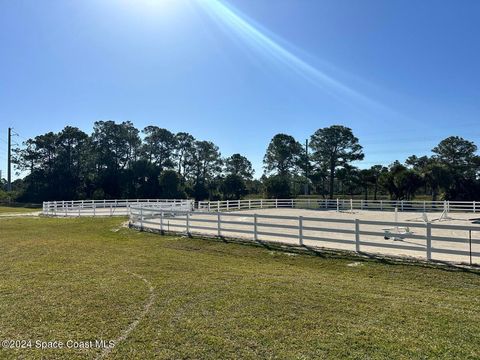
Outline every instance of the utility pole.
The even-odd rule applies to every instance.
[[[11,192],[12,188],[11,187],[11,130],[13,129],[9,128],[8,129],[8,156],[7,163],[8,161],[7,168],[7,191],[10,192]]]
[[[305,146],[305,155],[306,153],[305,162],[305,195],[307,195],[309,194],[308,177],[308,169],[309,165],[308,152],[308,139],[306,139]]]

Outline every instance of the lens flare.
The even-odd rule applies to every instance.
[[[361,105],[391,111],[382,104],[362,94],[340,81],[311,65],[273,39],[266,31],[257,26],[243,14],[224,1],[218,0],[197,0],[201,6],[218,24],[231,30],[250,46],[263,56],[265,56],[286,66],[305,79],[341,101],[350,103],[354,102]]]

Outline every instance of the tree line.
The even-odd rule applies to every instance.
[[[336,196],[374,198],[381,196],[401,200],[410,200],[419,195],[427,196],[434,200],[480,200],[480,161],[475,143],[456,136],[447,137],[432,149],[433,156],[409,156],[404,163],[395,160],[390,166],[375,165],[363,170],[354,165],[364,159],[363,148],[350,128],[338,125],[321,128],[310,136],[307,148],[289,134],[276,134],[269,143],[263,160],[265,172],[256,180],[251,162],[241,153],[222,158],[219,148],[212,141],[198,140],[186,132],[173,133],[157,126],[148,126],[140,131],[130,122],[96,121],[90,135],[77,128],[68,126],[58,133],[50,132],[25,141],[22,147],[15,149],[14,163],[18,171],[28,175],[15,181],[13,195],[19,202],[36,202],[67,199],[160,198],[236,199],[248,196],[284,198],[309,195],[332,198]],[[7,196],[4,191],[0,191],[0,199]]]
[[[310,138],[309,148],[304,150],[292,136],[284,134],[275,135],[268,148],[264,160],[266,172],[273,175],[262,177],[267,193],[273,193],[277,197],[283,197],[292,194],[292,184],[304,182],[310,193],[331,198],[338,196],[348,197],[359,196],[366,199],[377,199],[380,194],[394,200],[410,200],[419,195],[432,200],[480,200],[480,158],[477,154],[477,146],[472,142],[457,136],[451,136],[443,140],[431,150],[432,156],[409,156],[403,164],[397,160],[388,166],[374,165],[364,170],[354,166],[355,162],[364,159],[363,149],[358,140],[353,134],[351,129],[341,125],[334,125],[316,131]],[[298,196],[302,191],[300,185],[295,191]]]

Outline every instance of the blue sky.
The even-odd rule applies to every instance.
[[[238,151],[249,158],[260,176],[263,156],[271,136],[280,132],[291,134],[302,142],[319,128],[335,124],[350,126],[363,145],[366,156],[360,167],[402,161],[410,154],[425,154],[445,136],[459,135],[480,144],[480,40],[480,2],[475,0],[448,1],[378,0],[205,0],[18,0],[0,0],[0,168],[5,175],[6,147],[6,128],[11,125],[19,135],[15,142],[49,131],[59,131],[66,125],[77,126],[89,133],[95,120],[131,121],[139,128],[152,124],[174,131],[188,131],[197,138],[214,141],[226,157]]]

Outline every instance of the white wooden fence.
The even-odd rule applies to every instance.
[[[324,209],[341,211],[364,210],[390,211],[396,208],[400,211],[408,211],[441,212],[446,209],[449,211],[466,212],[470,212],[475,213],[480,211],[480,202],[470,201],[426,201],[384,200],[364,200],[342,199],[250,199],[248,200],[206,201],[202,201],[198,202],[198,209],[204,211],[227,211],[251,209],[272,208],[291,208],[314,209]]]
[[[166,210],[178,210],[189,211],[193,209],[194,205],[194,200],[174,199],[122,199],[120,200],[89,200],[67,201],[58,201],[44,202],[42,213],[48,216],[101,216],[128,215],[130,206],[135,205],[140,205],[144,207],[149,207]]]
[[[226,237],[256,241],[285,242],[291,245],[323,247],[366,253],[422,258],[428,260],[475,264],[480,264],[480,239],[476,236],[480,235],[480,225],[467,226],[426,223],[371,221],[356,219],[335,219],[329,218],[237,213],[233,212],[185,211],[167,211],[136,205],[130,207],[130,225],[139,229],[149,229],[154,231],[193,234],[204,236]],[[386,228],[407,227],[413,230],[403,241],[388,240],[384,238]]]
[[[128,215],[128,209],[131,205],[148,204],[157,206],[172,207],[182,206],[184,211],[196,208],[201,211],[208,211],[221,212],[239,210],[270,208],[323,209],[341,211],[366,210],[390,211],[396,208],[400,211],[440,212],[446,209],[450,211],[467,212],[477,213],[480,209],[480,202],[470,201],[414,201],[370,200],[334,199],[261,199],[214,201],[201,201],[195,204],[194,200],[164,199],[121,199],[116,200],[93,200],[59,201],[43,202],[43,214],[53,216],[67,216]]]

